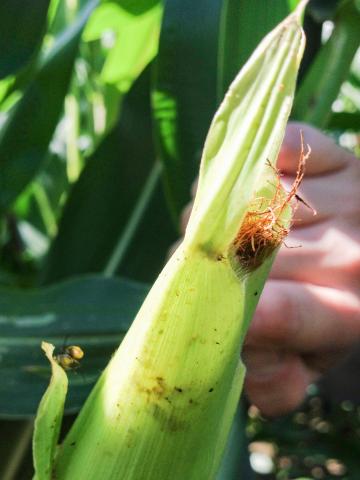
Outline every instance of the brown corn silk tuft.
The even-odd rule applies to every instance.
[[[302,201],[298,196],[297,192],[305,174],[305,164],[311,153],[310,145],[306,145],[306,153],[305,150],[302,132],[300,132],[301,140],[301,149],[299,161],[295,179],[289,192],[285,191],[280,181],[281,174],[269,161],[268,165],[274,172],[276,179],[276,184],[274,187],[274,194],[272,198],[258,197],[254,199],[249,210],[246,215],[232,246],[231,251],[237,266],[241,273],[246,274],[256,270],[282,243],[289,232],[291,225],[284,221],[284,216],[285,210],[289,207],[295,212],[298,203],[292,202],[293,198]]]

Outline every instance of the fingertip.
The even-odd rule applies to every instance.
[[[187,223],[188,225],[189,220],[192,210],[193,206],[193,202],[191,202],[186,205],[181,213],[180,220],[180,232],[184,235],[186,231]]]
[[[315,374],[308,370],[300,358],[294,355],[288,355],[284,361],[281,368],[272,375],[260,375],[255,372],[247,374],[245,381],[245,391],[250,401],[260,410],[263,415],[270,417],[275,417],[289,413],[297,408],[303,401],[306,395],[307,388],[316,378]]]
[[[283,143],[278,157],[277,166],[284,174],[294,175],[298,167],[301,150],[301,131],[303,136],[305,151],[308,144],[312,152],[311,153],[306,163],[306,171],[308,175],[314,175],[336,171],[347,166],[352,155],[347,151],[337,145],[331,138],[312,126],[299,122],[290,122],[287,126]]]
[[[167,261],[170,260],[170,259],[175,252],[178,248],[182,242],[183,240],[182,238],[180,239],[171,245],[167,253],[166,258]]]
[[[193,182],[191,186],[191,194],[193,199],[195,198],[198,186],[199,178],[198,176]]]

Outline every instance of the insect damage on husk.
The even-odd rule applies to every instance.
[[[284,189],[280,181],[281,173],[268,161],[268,165],[273,171],[276,179],[276,183],[273,187],[274,193],[272,198],[258,197],[254,199],[249,210],[245,216],[237,235],[230,250],[235,264],[235,269],[240,271],[241,274],[245,274],[250,273],[255,270],[283,243],[284,239],[289,233],[291,225],[289,222],[284,221],[284,215],[289,206],[293,212],[297,209],[298,201],[300,201],[307,205],[297,194],[300,185],[303,179],[305,172],[305,164],[311,153],[311,149],[308,144],[305,151],[302,132],[300,132],[301,140],[301,151],[296,176],[289,192]],[[293,202],[294,198],[297,202]]]

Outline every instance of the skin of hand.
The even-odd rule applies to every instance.
[[[302,130],[305,143],[310,145],[312,152],[306,164],[306,175],[297,194],[318,213],[315,217],[312,210],[300,202],[295,212],[293,228],[280,249],[261,297],[244,345],[243,358],[247,368],[245,390],[250,402],[257,406],[264,416],[276,416],[290,412],[300,404],[305,397],[307,386],[317,380],[323,372],[347,353],[360,339],[360,159],[338,146],[329,138],[316,129],[305,124],[289,123],[277,164],[283,175],[282,180],[285,188],[290,188],[297,170],[300,152],[300,130]],[[184,209],[181,223],[184,232],[189,217],[192,204]]]

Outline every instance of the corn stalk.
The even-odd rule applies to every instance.
[[[204,149],[197,196],[184,240],[157,279],[122,343],[98,381],[56,456],[52,455],[53,468],[48,477],[37,472],[36,479],[54,478],[60,480],[76,478],[138,480],[206,480],[213,479],[217,473],[241,391],[245,370],[240,358],[241,345],[275,254],[291,222],[290,195],[283,191],[274,167],[292,104],[297,73],[304,46],[304,37],[300,24],[305,2],[301,2],[299,8],[265,38],[233,82],[211,125]],[[37,428],[45,436],[51,436],[39,423],[43,413],[40,406]],[[34,444],[35,457],[39,452]]]

